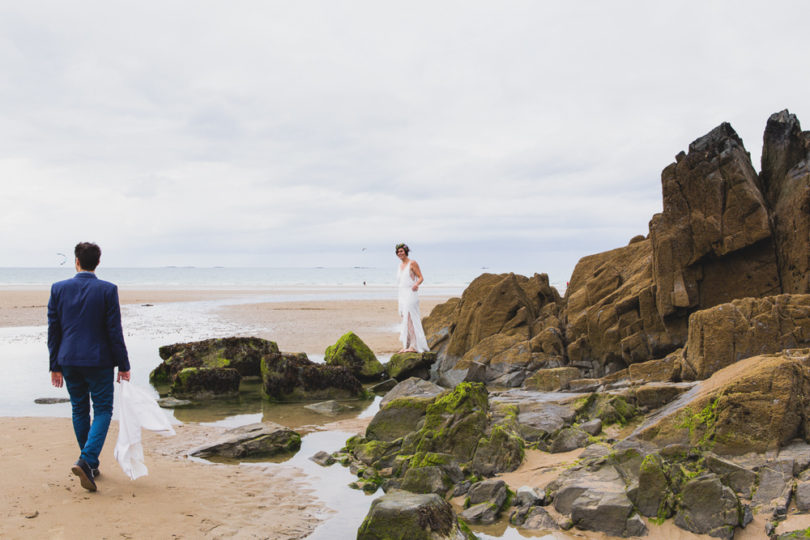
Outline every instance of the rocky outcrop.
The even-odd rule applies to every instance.
[[[656,284],[656,301],[659,313],[664,317],[675,315],[681,310],[703,309],[741,297],[771,295],[781,292],[768,211],[765,201],[759,189],[759,180],[741,140],[729,124],[724,123],[689,145],[689,154],[682,153],[662,173],[663,197],[663,213],[655,215],[650,223],[650,236],[653,248],[653,278]]]
[[[371,507],[357,534],[357,540],[386,540],[396,538],[406,538],[410,540],[471,540],[475,537],[471,533],[462,531],[451,505],[436,494],[416,494],[405,491],[394,490],[372,502]]]
[[[586,257],[580,260],[574,270],[566,295],[567,302],[564,313],[568,363],[581,369],[586,376],[596,377],[621,370],[631,364],[662,356],[676,348],[677,342],[669,335],[655,304],[655,289],[651,272],[652,248],[649,239],[625,247]]]
[[[339,338],[337,342],[325,350],[325,363],[330,366],[342,366],[348,368],[353,375],[362,381],[377,381],[381,380],[384,370],[382,365],[368,346],[353,332],[348,332]]]
[[[297,451],[301,444],[301,438],[299,434],[283,426],[270,422],[263,422],[239,427],[227,431],[217,440],[194,449],[188,453],[193,456],[207,458],[214,457],[237,458],[249,458],[264,457]]]
[[[278,354],[279,350],[275,342],[253,337],[229,337],[163,346],[159,348],[159,354],[163,362],[150,373],[150,380],[153,384],[164,383],[171,383],[178,372],[186,368],[231,368],[237,370],[240,376],[260,376],[260,363],[262,358],[267,355]]]
[[[489,383],[499,380],[519,387],[528,371],[544,365],[559,366],[564,353],[559,318],[561,299],[557,291],[549,285],[548,276],[536,274],[530,278],[513,274],[483,274],[474,280],[460,297],[438,307],[422,322],[432,350],[438,353],[438,361],[435,367],[435,380],[450,387],[464,380],[472,364],[478,363],[484,366],[484,380]]]
[[[757,355],[777,352],[786,349],[810,346],[810,295],[780,295],[762,298],[744,298],[693,313],[689,321],[689,330],[686,351],[683,360],[682,377],[689,379],[705,379],[720,369],[742,359]]]
[[[311,401],[351,399],[364,398],[366,395],[360,382],[347,367],[339,366],[331,366],[312,362],[303,354],[294,354],[281,353],[264,356],[261,361],[262,393],[267,399],[279,401]]]
[[[778,269],[782,292],[800,294],[810,293],[810,244],[807,240],[810,236],[810,132],[802,132],[798,119],[787,110],[771,115],[767,123],[764,136],[759,182],[767,204],[771,211]]]

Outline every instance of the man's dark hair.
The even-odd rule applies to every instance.
[[[101,249],[97,244],[88,242],[80,242],[75,247],[74,252],[75,256],[79,261],[81,268],[88,271],[94,271],[99,264],[101,253]]]

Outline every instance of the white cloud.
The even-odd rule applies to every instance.
[[[805,93],[810,80],[800,44],[810,7],[804,2],[689,2],[665,5],[641,2],[323,2],[178,2],[98,2],[94,1],[18,3],[0,7],[0,173],[3,179],[0,232],[7,246],[0,265],[46,265],[80,239],[97,239],[105,250],[106,265],[215,264],[354,264],[357,246],[367,247],[374,264],[390,264],[390,245],[405,238],[436,265],[493,265],[548,272],[565,281],[578,257],[623,245],[661,208],[660,171],[694,139],[729,120],[744,139],[758,169],[762,132],[769,114],[787,107],[801,118],[810,119]]]

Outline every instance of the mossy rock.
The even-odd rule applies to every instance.
[[[479,440],[487,425],[488,401],[488,392],[482,383],[460,383],[454,390],[440,395],[427,408],[424,424],[420,430],[406,437],[403,443],[403,453],[434,452],[451,454],[461,463],[468,463],[473,457]]]
[[[483,476],[489,476],[501,472],[508,472],[516,470],[522,462],[524,457],[524,444],[522,439],[500,425],[495,425],[489,436],[480,439],[473,458],[472,467],[475,472]]]
[[[224,368],[232,368],[237,370],[241,376],[260,376],[260,363],[263,356],[280,353],[277,344],[271,341],[254,337],[227,337],[163,346],[159,348],[160,357],[165,360],[150,373],[150,381],[154,384],[171,383],[178,372],[189,367]]]
[[[359,380],[345,367],[317,364],[311,361],[303,354],[282,354],[264,356],[261,363],[262,393],[266,399],[277,401],[309,401],[353,399],[363,399],[369,397]]]
[[[385,370],[369,347],[353,332],[348,332],[339,338],[335,344],[328,347],[325,351],[325,363],[330,366],[342,366],[348,368],[351,373],[363,381],[376,381],[380,380]]]
[[[431,352],[420,353],[414,352],[398,353],[391,356],[390,360],[385,366],[385,370],[391,378],[401,381],[413,376],[425,379],[429,378],[430,372],[430,368],[436,360],[436,354]]]
[[[232,368],[218,368],[190,367],[182,370],[175,375],[171,390],[172,397],[184,399],[202,400],[223,397],[233,397],[238,395],[241,377],[238,371]]]
[[[370,440],[357,436],[349,439],[346,444],[347,450],[359,461],[367,465],[380,469],[392,466],[394,460],[400,449],[401,441],[390,442],[374,440]]]
[[[359,529],[356,540],[431,540],[457,538],[475,538],[471,533],[465,532],[460,528],[457,518],[450,504],[435,494],[416,494],[405,491],[395,490],[373,501],[370,510]]]
[[[576,402],[577,418],[580,423],[589,420],[596,418],[601,419],[604,425],[618,424],[625,425],[639,413],[638,409],[630,403],[623,396],[612,394],[594,393],[580,399]]]
[[[405,436],[412,432],[417,431],[419,422],[425,417],[428,406],[435,401],[435,397],[431,398],[425,397],[402,397],[387,403],[374,417],[366,429],[366,438],[373,440],[391,441]]]

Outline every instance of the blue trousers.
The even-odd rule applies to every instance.
[[[99,468],[99,455],[104,444],[113,412],[114,383],[114,367],[96,367],[62,366],[62,373],[71,400],[73,425],[75,434],[81,453],[80,457],[85,460],[91,468]],[[90,412],[90,404],[92,400],[93,418],[91,423]]]

